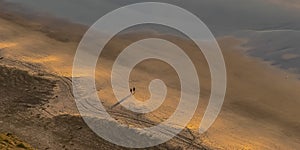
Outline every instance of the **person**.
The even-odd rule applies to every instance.
[[[135,87],[133,87],[133,94],[135,94]]]
[[[130,93],[132,94],[132,90],[133,91],[131,87],[130,89]]]

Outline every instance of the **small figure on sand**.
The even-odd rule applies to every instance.
[[[133,96],[135,93],[135,87],[133,87],[132,92],[133,90]]]

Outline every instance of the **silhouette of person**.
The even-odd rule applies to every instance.
[[[131,89],[133,88],[130,88],[130,92],[131,94],[133,90]]]
[[[133,87],[133,94],[135,94],[135,87]]]

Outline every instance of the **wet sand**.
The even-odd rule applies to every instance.
[[[187,148],[193,143],[191,147],[197,149],[201,144],[213,149],[297,149],[300,145],[300,126],[299,111],[300,83],[296,76],[273,67],[269,64],[256,58],[248,57],[243,53],[244,49],[240,47],[245,41],[231,37],[226,37],[218,39],[224,55],[228,74],[228,85],[226,99],[220,115],[215,123],[204,135],[188,134],[190,130],[197,129],[210,93],[210,79],[207,64],[201,53],[186,41],[177,37],[169,36],[163,36],[150,32],[137,35],[124,35],[116,38],[105,50],[103,56],[103,61],[99,63],[97,71],[97,87],[105,106],[110,106],[117,101],[112,92],[110,82],[110,66],[120,50],[130,42],[147,36],[160,37],[174,41],[185,49],[195,64],[201,84],[201,93],[199,109],[193,119],[188,126],[189,129],[173,140],[155,148],[164,149],[179,147]],[[79,116],[71,93],[70,82],[72,63],[80,35],[68,35],[64,39],[71,37],[77,37],[71,40],[61,40],[60,36],[66,35],[55,28],[49,28],[54,31],[49,35],[49,30],[36,30],[38,26],[27,25],[31,23],[12,17],[8,18],[6,14],[4,19],[0,19],[0,55],[4,58],[0,60],[2,83],[0,90],[4,96],[1,100],[2,111],[0,131],[13,133],[34,147],[41,149],[49,148],[54,149],[62,148],[95,149],[100,147],[104,149],[121,148],[111,144],[98,137],[88,129]],[[167,118],[176,107],[176,100],[180,91],[178,79],[171,67],[159,61],[150,61],[140,64],[132,73],[132,78],[138,80],[133,82],[141,92],[137,93],[136,97],[141,100],[145,100],[149,95],[147,87],[151,79],[162,77],[168,87],[168,95],[164,104],[156,111],[150,114],[139,116],[123,109],[122,107],[117,107],[111,114],[124,124],[142,126],[152,125]],[[70,28],[71,24],[64,26],[69,29],[69,33],[76,32],[77,28]],[[172,75],[165,78],[161,73],[161,69]],[[197,140],[193,140],[193,136],[197,136]],[[160,68],[150,67],[160,65]],[[78,33],[83,33],[83,29]],[[82,135],[86,135],[83,140]]]

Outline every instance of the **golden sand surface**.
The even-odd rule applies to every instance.
[[[300,120],[299,116],[300,96],[300,82],[297,78],[297,76],[278,69],[258,59],[247,56],[245,48],[240,47],[246,41],[232,37],[224,37],[217,39],[222,50],[226,63],[228,80],[227,93],[222,110],[218,118],[211,128],[203,135],[203,144],[215,149],[268,149],[272,150],[277,149],[296,149],[300,147]],[[41,32],[5,19],[0,19],[0,55],[5,58],[39,66],[39,68],[60,76],[71,77],[73,58],[77,48],[78,41],[60,41]],[[182,47],[191,58],[197,69],[201,85],[201,90],[200,103],[198,108],[196,114],[187,127],[194,130],[198,128],[210,94],[210,76],[207,64],[201,52],[186,40],[171,36],[159,36],[151,32],[139,35],[129,35],[116,37],[104,51],[102,61],[98,63],[96,74],[97,87],[99,90],[99,95],[106,105],[110,105],[116,102],[110,83],[110,77],[111,67],[115,58],[122,48],[137,39],[150,36],[164,38],[175,42]],[[142,101],[150,97],[147,87],[150,81],[155,78],[159,78],[165,82],[168,87],[168,95],[163,105],[157,110],[145,116],[149,119],[157,122],[165,120],[175,109],[177,105],[180,92],[180,84],[175,71],[168,65],[160,61],[150,60],[139,64],[132,72],[132,82],[139,90],[135,97]],[[167,72],[169,76],[163,75]]]

